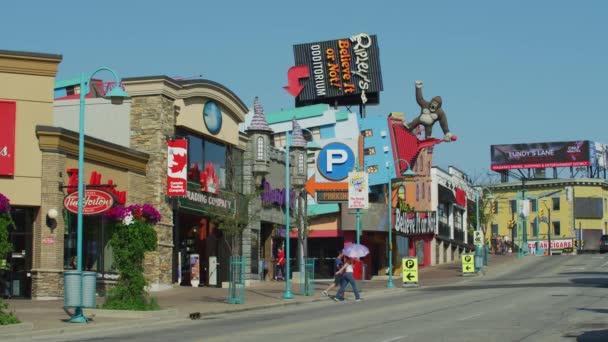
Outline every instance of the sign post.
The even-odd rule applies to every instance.
[[[474,231],[474,245],[477,246],[482,246],[483,244],[484,237],[483,236],[483,232],[481,231]]]
[[[418,280],[418,262],[417,258],[402,258],[402,269],[403,283],[403,287],[419,287]]]
[[[462,256],[462,270],[463,276],[469,276],[474,275],[475,270],[474,263],[474,259],[473,255],[467,254],[463,255]]]

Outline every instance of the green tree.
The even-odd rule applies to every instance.
[[[12,251],[12,245],[9,241],[9,233],[8,229],[14,225],[13,221],[10,214],[11,208],[9,199],[7,197],[0,193],[0,268],[9,267],[6,264],[6,257],[8,253]],[[20,322],[12,312],[7,312],[8,308],[8,303],[4,303],[0,298],[0,325],[14,324]]]

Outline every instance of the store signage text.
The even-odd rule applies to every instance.
[[[266,205],[277,204],[282,207],[285,207],[286,201],[286,189],[272,189],[270,184],[264,179],[262,185],[263,190],[261,196],[262,202]],[[296,196],[296,192],[294,190],[290,190],[289,201],[290,205],[290,209],[295,209]]]
[[[115,189],[116,186],[111,179],[107,181],[107,184],[101,184],[102,174],[92,170],[90,177],[89,182],[85,187],[94,187],[95,189],[104,191],[113,195],[117,204],[125,205],[126,201],[126,191],[119,191]],[[78,168],[70,168],[66,170],[69,177],[67,189],[68,193],[76,192],[78,189]]]
[[[395,208],[394,231],[409,235],[434,234],[436,225],[436,212],[411,212],[403,211],[399,208]]]
[[[572,248],[573,246],[573,240],[571,239],[560,239],[558,240],[552,240],[551,243],[551,248],[553,249]],[[539,243],[539,249],[547,249],[549,245],[547,240],[541,240],[537,242]],[[533,250],[536,246],[536,242],[534,241],[528,241],[528,248]]]
[[[235,195],[229,192],[219,191],[217,194],[209,192],[204,192],[200,191],[200,184],[195,182],[189,181],[186,196],[178,197],[177,196],[180,207],[200,212],[227,213],[233,213],[236,209]]]
[[[96,189],[86,189],[83,198],[83,202],[82,215],[93,215],[102,213],[111,208],[114,204],[114,199],[112,195],[102,190]],[[73,192],[64,197],[64,206],[68,211],[78,214],[78,192]]]

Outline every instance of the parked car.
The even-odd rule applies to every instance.
[[[599,246],[600,253],[604,253],[608,252],[608,235],[602,235],[600,239]]]

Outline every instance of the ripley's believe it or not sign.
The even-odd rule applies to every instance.
[[[383,90],[379,57],[379,51],[376,36],[365,33],[360,33],[349,38],[296,45],[294,47],[295,65],[307,65],[309,77],[302,80],[304,87],[296,99],[296,107],[304,106],[317,103],[325,103],[333,105],[374,104],[379,104],[379,92]]]

